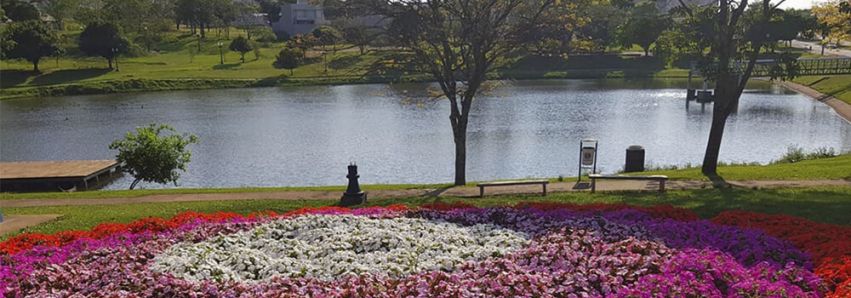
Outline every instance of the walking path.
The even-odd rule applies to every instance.
[[[802,41],[798,40],[792,40],[792,47],[804,49],[808,49],[809,48],[812,53],[817,54],[821,54],[821,45],[815,42]],[[851,57],[851,50],[841,49],[842,48],[834,49],[825,48],[824,53],[827,55],[836,55],[840,56]]]
[[[12,215],[5,217],[3,222],[0,225],[0,235],[10,232],[15,232],[27,227],[37,225],[57,218],[61,215],[53,214],[45,214],[43,215]]]
[[[851,105],[840,100],[832,96],[824,94],[807,86],[792,82],[785,81],[780,83],[788,88],[796,91],[828,105],[839,115],[851,124]]]
[[[97,205],[105,205],[149,203],[215,201],[254,200],[335,200],[340,198],[342,192],[322,191],[281,191],[279,192],[256,192],[234,193],[204,194],[181,194],[153,195],[129,198],[73,199],[34,199],[4,200],[0,201],[0,208]],[[369,191],[369,198],[395,198],[436,196],[447,197],[478,197],[480,191],[474,185],[444,189],[375,190]],[[843,180],[806,180],[804,181],[728,181],[729,185],[748,188],[771,188],[794,187],[832,186],[846,186],[851,187],[851,181]],[[597,190],[601,192],[612,191],[657,191],[658,183],[634,180],[624,181],[598,181]],[[493,187],[486,189],[486,196],[497,195],[540,194],[541,186],[523,186]],[[672,180],[667,183],[668,190],[711,188],[710,181],[682,181]],[[548,189],[550,193],[555,192],[588,191],[587,189],[574,190],[575,182],[560,182],[549,184]]]

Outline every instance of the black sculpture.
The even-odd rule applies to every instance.
[[[341,205],[345,206],[349,206],[358,205],[366,202],[367,198],[367,194],[361,190],[359,184],[358,180],[359,176],[357,170],[357,165],[351,163],[348,167],[348,175],[346,176],[349,180],[348,186],[346,191],[343,195],[341,199]]]

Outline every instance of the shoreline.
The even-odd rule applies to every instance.
[[[434,81],[427,75],[410,75],[398,77],[339,76],[286,77],[254,79],[144,79],[110,80],[53,85],[18,87],[11,87],[0,89],[0,101],[5,100],[28,98],[113,94],[147,92],[228,89],[270,87],[314,86],[372,84],[419,83]],[[686,79],[687,75],[676,73],[663,74],[651,73],[632,73],[626,74],[624,69],[578,69],[576,70],[544,74],[532,74],[514,73],[506,74],[494,73],[488,76],[490,80],[539,80],[562,79]]]
[[[785,87],[805,95],[816,101],[824,103],[833,109],[835,113],[845,120],[851,125],[851,105],[840,100],[832,96],[824,94],[807,86],[797,83],[789,81],[781,81],[780,84]]]

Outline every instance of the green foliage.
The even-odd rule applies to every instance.
[[[80,50],[87,55],[92,56],[99,56],[107,59],[109,64],[109,68],[113,69],[113,61],[116,56],[121,53],[126,53],[130,47],[130,43],[123,35],[119,29],[115,24],[104,22],[97,21],[88,24],[84,30],[80,35],[78,40]]]
[[[319,45],[325,46],[334,45],[338,44],[342,39],[342,33],[338,30],[332,27],[328,26],[321,26],[313,30],[312,35],[317,38]]]
[[[41,21],[33,20],[32,21],[18,22],[11,24],[2,39],[11,41],[4,47],[4,56],[7,58],[19,58],[24,59],[32,63],[34,72],[39,72],[39,62],[43,57],[50,56],[54,56],[60,54],[61,50],[58,46],[58,37],[55,31]]]
[[[647,55],[652,44],[659,38],[661,34],[671,26],[671,20],[666,16],[661,15],[654,4],[650,3],[636,6],[620,29],[620,39],[625,48],[634,44],[638,45],[644,49],[645,55]]]
[[[837,152],[833,148],[823,147],[818,148],[812,152],[806,152],[803,148],[796,146],[791,146],[787,148],[787,152],[779,159],[773,162],[775,164],[790,163],[794,163],[806,160],[811,160],[828,158],[832,158],[838,156]]]
[[[299,49],[292,47],[285,47],[279,52],[273,65],[275,68],[290,69],[290,75],[294,74],[293,73],[293,69],[297,68],[303,61],[303,52]]]
[[[0,5],[6,17],[14,21],[18,22],[32,20],[39,20],[40,16],[39,12],[35,6],[28,1],[16,0],[0,0]]]
[[[136,128],[136,133],[128,132],[124,139],[114,141],[108,148],[119,151],[116,159],[121,165],[123,171],[132,175],[135,179],[129,189],[133,189],[139,181],[153,182],[162,184],[171,182],[176,183],[180,175],[178,170],[186,171],[186,165],[190,162],[191,154],[186,148],[189,144],[197,143],[198,139],[193,135],[178,135],[174,129],[167,125],[150,124],[149,126]]]
[[[245,37],[239,36],[230,43],[229,48],[232,51],[239,52],[241,55],[241,60],[244,64],[245,60],[245,54],[253,50],[254,46],[252,42]]]

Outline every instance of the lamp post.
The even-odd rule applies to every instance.
[[[224,64],[223,51],[223,42],[219,41],[217,44],[219,49],[220,55],[220,65],[222,65]]]
[[[113,59],[115,64],[115,71],[120,71],[119,69],[118,58],[119,50],[117,47],[113,47],[115,48],[112,48],[113,55]]]

